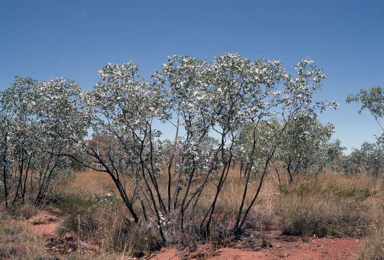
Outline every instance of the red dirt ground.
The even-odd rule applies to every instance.
[[[164,248],[150,259],[166,260],[187,259],[211,259],[218,260],[231,259],[235,260],[258,259],[288,259],[303,260],[327,259],[331,260],[342,259],[353,259],[358,250],[361,240],[348,238],[343,239],[327,238],[317,238],[303,239],[298,237],[284,236],[279,235],[278,231],[266,232],[269,242],[270,247],[266,248],[261,248],[259,240],[235,243],[229,245],[225,248],[215,249],[208,245],[199,245],[193,250],[186,250],[186,252],[181,252],[174,248]]]
[[[353,259],[357,252],[360,244],[363,240],[348,238],[341,239],[335,238],[305,238],[281,235],[278,230],[264,232],[267,241],[264,248],[261,245],[260,235],[256,233],[252,236],[248,237],[242,241],[229,244],[224,248],[215,248],[210,245],[199,245],[180,250],[174,247],[167,247],[162,249],[158,252],[143,257],[142,259],[172,260],[181,259],[203,259],[224,260],[266,259],[270,260],[279,259],[311,260],[322,259],[328,259],[332,260],[341,259]],[[36,216],[23,222],[38,234],[43,235],[47,240],[46,252],[51,253],[59,253],[64,254],[76,250],[90,250],[94,252],[99,252],[99,248],[80,241],[79,246],[75,235],[68,233],[61,237],[53,234],[55,226],[59,223],[59,219],[46,211],[42,211]],[[84,248],[84,244],[88,245]]]
[[[48,212],[46,211],[41,211],[38,215],[32,218],[27,221],[29,228],[31,229],[36,233],[43,236],[53,232],[59,220],[58,217],[54,216]]]

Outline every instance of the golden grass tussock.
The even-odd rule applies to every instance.
[[[372,256],[384,256],[384,226],[382,218],[384,211],[384,180],[366,175],[347,176],[343,175],[335,175],[330,171],[321,174],[296,176],[293,182],[278,184],[270,174],[266,175],[260,193],[251,209],[243,227],[244,230],[268,231],[272,228],[278,228],[282,234],[297,236],[334,237],[366,237],[357,259],[379,259]],[[76,174],[75,180],[63,182],[55,187],[51,206],[60,209],[62,220],[55,231],[59,236],[71,231],[82,240],[97,245],[103,250],[115,256],[123,254],[134,256],[139,256],[146,252],[156,251],[161,247],[157,220],[152,209],[146,201],[148,218],[146,222],[141,216],[139,223],[134,223],[111,178],[107,173],[87,170]],[[218,199],[209,236],[204,239],[198,226],[212,203],[217,188],[216,179],[205,188],[194,212],[189,207],[186,213],[184,229],[180,230],[176,223],[178,211],[169,211],[166,217],[168,222],[163,231],[169,245],[178,245],[183,248],[190,245],[203,242],[223,246],[232,240],[231,231],[235,222],[243,194],[245,178],[240,178],[238,168],[230,169]],[[245,207],[249,206],[257,191],[261,176],[251,176],[248,185],[248,191],[245,202]],[[11,214],[28,218],[36,214],[34,208],[26,204]],[[135,184],[129,177],[121,177],[129,198],[133,195]],[[158,179],[161,195],[166,199],[167,175],[163,173]],[[135,210],[142,216],[142,206],[137,198],[133,204]],[[0,249],[0,254],[11,254],[13,244],[8,251],[7,247]],[[198,187],[202,180],[196,180],[192,185],[191,189]],[[28,238],[39,246],[42,242],[37,238]],[[179,198],[183,197],[185,189],[181,189]],[[4,226],[0,226],[4,235]],[[173,187],[171,194],[175,193]],[[106,195],[112,192],[112,196]]]

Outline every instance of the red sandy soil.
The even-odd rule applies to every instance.
[[[48,212],[43,210],[36,216],[32,218],[27,221],[29,228],[31,229],[36,233],[43,236],[48,234],[53,233],[54,230],[59,220],[59,218],[55,216],[54,216]]]
[[[25,225],[30,229],[36,233],[42,236],[46,235],[53,232],[56,225],[59,220],[57,217],[44,210],[43,210],[39,212],[39,214],[29,219],[25,220],[2,220],[6,223],[13,224],[18,224]]]
[[[187,259],[201,259],[228,260],[265,259],[271,260],[278,259],[312,260],[319,259],[327,259],[331,260],[342,259],[353,259],[358,250],[361,240],[359,239],[343,239],[321,238],[302,239],[297,237],[281,236],[276,232],[271,232],[268,234],[271,248],[260,248],[260,241],[253,243],[251,242],[244,245],[240,242],[228,245],[228,247],[214,250],[210,245],[198,245],[195,249],[182,252],[174,248],[164,248],[150,259],[166,260]]]
[[[342,238],[320,238],[312,237],[306,238],[280,235],[280,231],[276,230],[264,232],[266,242],[264,247],[261,247],[260,233],[255,232],[253,236],[249,236],[237,242],[228,244],[225,248],[215,248],[211,245],[196,245],[188,247],[184,250],[173,247],[166,247],[150,255],[145,255],[142,259],[172,260],[181,259],[200,259],[227,260],[266,259],[270,260],[279,259],[311,260],[320,259],[328,259],[332,260],[341,259],[354,259],[362,239]],[[46,211],[42,211],[36,216],[23,222],[32,229],[36,233],[45,237],[47,242],[46,249],[47,253],[56,253],[65,254],[77,250],[83,250],[95,252],[100,252],[99,248],[77,240],[76,236],[72,233],[68,233],[60,237],[53,233],[55,226],[59,223],[59,219]]]

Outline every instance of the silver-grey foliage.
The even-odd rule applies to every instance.
[[[184,56],[170,57],[159,72],[155,72],[149,81],[140,77],[138,67],[131,62],[124,64],[108,64],[98,71],[100,79],[92,91],[80,91],[76,83],[63,79],[54,79],[40,83],[33,82],[32,87],[35,97],[29,100],[37,104],[29,103],[33,112],[28,120],[34,128],[32,143],[40,139],[39,150],[31,147],[25,155],[30,155],[35,151],[51,157],[54,162],[60,161],[63,169],[67,167],[65,163],[69,158],[86,167],[109,174],[135,222],[142,218],[151,223],[155,216],[155,223],[164,241],[168,226],[163,226],[164,220],[173,217],[175,226],[182,231],[186,228],[186,218],[192,218],[206,186],[214,186],[215,192],[209,207],[199,225],[201,232],[208,236],[218,200],[231,167],[241,158],[243,167],[239,170],[243,177],[242,201],[238,208],[235,223],[231,230],[234,234],[240,231],[249,212],[258,196],[265,176],[274,158],[284,150],[295,147],[295,139],[287,141],[286,131],[290,131],[306,139],[305,130],[297,127],[301,118],[313,116],[318,111],[338,106],[335,102],[313,102],[313,96],[322,85],[322,80],[326,78],[321,69],[316,68],[308,57],[295,66],[296,76],[289,75],[279,61],[260,59],[253,62],[236,54],[228,53],[216,58],[210,62]],[[155,123],[160,121],[174,127],[175,137],[170,141],[162,140],[160,132]],[[4,126],[1,131],[2,147],[2,157],[15,145]],[[249,191],[250,174],[257,172],[261,175],[250,203],[244,203]],[[93,141],[85,141],[85,131],[89,127],[93,133]],[[126,190],[123,181],[127,177],[132,181],[134,189]],[[0,166],[7,172],[9,165],[6,157]],[[160,187],[159,178],[166,179],[167,187]],[[8,120],[7,114],[2,113],[2,120]],[[5,180],[10,173],[4,173]],[[248,133],[244,135],[245,125]],[[12,120],[7,125],[13,124]]]

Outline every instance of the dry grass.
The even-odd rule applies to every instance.
[[[20,225],[0,223],[0,259],[45,259],[44,246],[44,242],[43,238],[35,234],[24,226]]]
[[[93,170],[88,169],[88,170],[76,173],[76,178],[72,181],[64,181],[60,184],[56,185],[55,194],[70,194],[75,196],[84,197],[93,197],[94,194],[106,194],[110,190],[116,190],[114,183],[111,178],[107,173],[103,172],[97,172]]]
[[[383,181],[366,175],[354,176],[333,175],[331,171],[317,176],[297,176],[293,183],[277,185],[271,176],[267,175],[260,193],[242,228],[264,231],[276,225],[284,234],[304,236],[368,237],[361,249],[359,259],[378,259],[371,256],[383,254],[384,250],[382,242],[384,235],[382,218],[384,211]],[[56,207],[60,208],[65,217],[57,231],[59,235],[71,230],[82,239],[98,245],[116,256],[123,253],[138,257],[144,252],[156,251],[160,246],[156,220],[152,212],[148,209],[149,222],[141,221],[137,225],[133,223],[129,213],[119,196],[112,180],[108,174],[88,170],[79,173],[73,182],[67,181],[57,185],[54,195],[56,199]],[[244,179],[240,179],[237,169],[231,169],[218,199],[212,224],[208,238],[199,229],[200,222],[212,203],[217,187],[210,183],[203,192],[194,212],[186,211],[185,228],[181,231],[173,221],[179,212],[169,212],[167,217],[170,222],[164,229],[165,236],[169,244],[176,244],[183,247],[202,242],[223,246],[232,239],[230,231],[234,224],[243,193]],[[250,179],[245,205],[247,207],[256,193],[260,179],[259,175]],[[114,191],[115,202],[108,204],[100,204],[94,198],[95,194],[106,195],[110,190]],[[159,184],[163,196],[165,199],[167,178],[160,175]],[[128,195],[132,197],[133,184],[126,178],[125,185]],[[33,214],[33,210],[27,207],[19,212],[26,218]],[[133,206],[141,216],[141,206],[137,200]],[[73,255],[71,259],[84,259],[77,256]],[[192,188],[197,187],[200,182],[195,182]],[[180,198],[182,198],[185,191],[181,189]]]
[[[282,199],[277,211],[279,216],[278,225],[282,232],[282,234],[297,236],[312,236],[323,237],[327,236],[340,237],[363,237],[368,233],[369,227],[372,220],[364,211],[354,208],[355,205],[345,204],[342,202],[332,202],[314,198],[298,199],[289,198],[291,199]]]
[[[362,245],[356,259],[361,260],[379,260],[384,259],[384,225],[380,225],[372,229],[371,234],[370,234]]]
[[[379,222],[383,213],[382,202],[382,181],[368,176],[333,176],[330,172],[323,175],[312,179],[302,177],[289,186],[280,186],[281,198],[277,206],[279,225],[283,233],[295,235],[305,235],[348,237],[365,236],[370,233],[373,224]]]
[[[89,242],[94,245],[98,245],[102,250],[110,252],[127,252],[131,255],[139,255],[145,252],[152,252],[160,249],[159,238],[155,229],[146,223],[140,222],[139,224],[135,224],[126,217],[130,215],[124,205],[117,203],[113,205],[102,205],[80,209],[68,215],[60,224],[57,228],[56,233],[61,236],[71,230],[82,241]]]
[[[102,241],[103,247],[109,250],[121,250],[126,247],[127,241],[131,240],[132,248],[125,248],[131,251],[152,250],[156,248],[159,239],[155,227],[157,223],[152,215],[152,222],[146,225],[142,223],[139,230],[133,230],[130,226],[130,215],[116,193],[116,205],[103,205],[109,210],[104,210],[97,205],[91,205],[91,197],[96,193],[105,194],[110,190],[114,190],[113,183],[107,174],[89,170],[78,174],[75,182],[68,182],[57,188],[56,193],[59,198],[59,208],[70,215],[60,224],[62,228],[58,230],[59,234],[71,231],[79,234],[79,217],[81,223],[80,227],[82,235]],[[224,245],[230,240],[230,230],[233,225],[241,198],[240,194],[244,181],[239,179],[237,169],[231,169],[216,206],[214,220],[211,225],[209,238],[205,238],[199,229],[201,220],[210,206],[216,191],[216,186],[211,184],[205,189],[193,214],[186,215],[185,229],[181,232],[176,224],[169,224],[164,230],[168,243],[177,244],[183,247],[202,241],[213,244]],[[263,189],[275,190],[271,193],[263,192],[249,215],[244,227],[248,228],[268,230],[273,222],[273,199],[277,196],[278,192],[273,182],[267,182]],[[258,185],[257,179],[251,181],[245,207],[247,206],[254,195]],[[160,176],[159,181],[159,187],[166,187],[166,178]],[[178,212],[168,212],[168,220],[175,219]],[[140,205],[134,204],[136,210],[141,211]],[[111,209],[115,207],[119,208],[119,214]],[[131,238],[126,232],[136,232]],[[162,194],[165,198],[166,189],[162,188]],[[126,183],[127,191],[133,190]],[[134,245],[138,240],[142,246]],[[184,194],[184,189],[180,195],[181,199]],[[195,187],[200,183],[196,182]],[[144,236],[144,240],[139,238]],[[149,247],[144,245],[149,243]]]
[[[0,215],[0,220],[3,219],[15,219],[22,220],[29,219],[37,215],[40,209],[34,205],[29,203],[24,203],[26,204],[17,204],[17,205],[6,208],[4,206],[0,208],[3,211]]]

